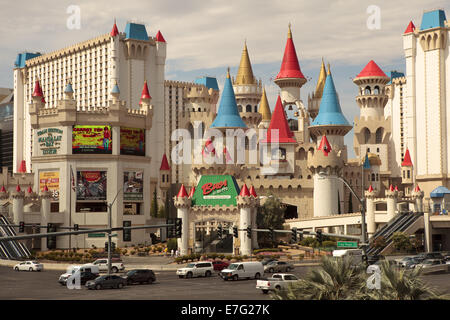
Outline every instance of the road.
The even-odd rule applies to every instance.
[[[216,274],[209,278],[178,279],[174,271],[156,271],[157,281],[150,285],[137,285],[127,286],[122,289],[88,290],[84,288],[77,290],[70,290],[57,282],[61,271],[26,272],[15,272],[12,268],[0,267],[0,299],[18,299],[83,300],[115,299],[136,300],[251,300],[270,300],[270,295],[263,295],[261,291],[255,289],[256,280],[224,281]],[[450,292],[450,274],[441,274],[423,276],[427,283],[437,287],[442,291]],[[310,267],[298,267],[292,273],[303,278]]]

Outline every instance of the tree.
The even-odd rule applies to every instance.
[[[378,249],[384,248],[386,245],[386,241],[384,237],[385,236],[380,236],[375,239],[374,238],[373,245],[374,247]]]
[[[408,235],[406,233],[402,232],[395,232],[392,237],[393,244],[396,249],[399,250],[404,250],[406,251],[411,250],[412,246]]]
[[[348,209],[348,213],[353,213],[353,209],[352,198],[352,193],[349,193]]]
[[[286,208],[282,204],[279,198],[273,195],[269,195],[263,206],[258,208],[257,217],[257,222],[258,228],[266,229],[271,228],[275,230],[278,229],[283,229],[283,225],[285,221],[284,215]],[[263,240],[263,242],[267,242],[271,241],[270,236],[267,232],[259,233],[259,238]]]
[[[157,198],[156,187],[153,194],[153,198],[151,204],[150,213],[151,217],[158,217],[158,207]]]
[[[161,205],[160,207],[159,205],[158,213],[158,217],[160,218],[164,218],[166,217],[166,213],[165,206]]]

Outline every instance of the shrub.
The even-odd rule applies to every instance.
[[[177,241],[177,239],[175,238],[171,239],[169,239],[167,243],[167,247],[169,252],[172,250],[176,251],[178,246]]]
[[[264,258],[264,256],[262,255],[257,255],[256,258],[257,260],[262,261]]]
[[[219,254],[218,257],[220,259],[224,259],[225,257],[225,255],[223,254]]]
[[[323,247],[327,248],[336,247],[336,242],[334,241],[323,241],[322,246]]]
[[[175,260],[175,262],[179,264],[183,262],[183,257],[177,257],[173,260]]]
[[[299,260],[303,260],[305,256],[304,254],[299,254]]]
[[[230,260],[233,258],[231,255],[227,255],[226,257],[225,255],[225,259]]]
[[[135,255],[136,251],[137,250],[133,250],[129,253],[131,253],[131,255]]]
[[[280,252],[281,250],[282,249],[274,248],[265,248],[261,249],[258,249],[253,251],[254,255],[255,254],[262,252]]]

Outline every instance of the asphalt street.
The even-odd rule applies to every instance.
[[[75,289],[71,290],[57,282],[62,271],[45,270],[41,272],[17,272],[7,267],[0,267],[0,299],[14,299],[87,300],[111,299],[140,300],[255,300],[269,300],[271,295],[266,295],[255,288],[256,280],[224,281],[216,274],[209,278],[179,279],[174,271],[156,271],[157,282],[149,284],[127,286],[121,289],[88,290],[83,286],[80,290]],[[424,275],[426,282],[450,294],[450,274]],[[303,278],[310,267],[296,267],[292,273]]]

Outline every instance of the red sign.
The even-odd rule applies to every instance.
[[[227,180],[224,180],[224,181],[216,183],[216,184],[211,183],[207,183],[205,184],[201,187],[203,191],[203,195],[207,195],[211,193],[212,191],[221,189],[222,188],[227,186]]]

